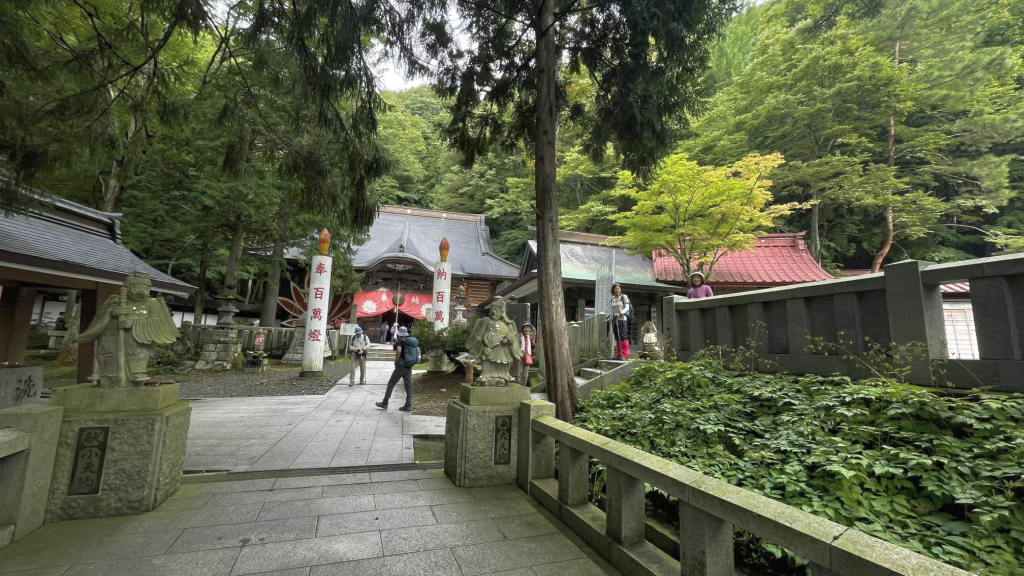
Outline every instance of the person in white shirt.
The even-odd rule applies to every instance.
[[[370,344],[369,338],[364,333],[362,327],[356,326],[354,330],[354,334],[350,343],[349,347],[352,363],[350,374],[350,386],[355,386],[355,375],[357,367],[360,369],[360,385],[366,385],[366,360],[367,350]]]

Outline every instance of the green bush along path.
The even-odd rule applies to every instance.
[[[695,363],[653,363],[640,367],[627,383],[590,397],[577,417],[576,424],[753,491],[954,565],[984,575],[1020,575],[1024,568],[1024,395],[976,394],[954,397],[880,380],[854,381],[844,377],[800,377],[728,372],[709,360]],[[740,534],[742,555],[746,564],[801,566],[801,559]],[[601,486],[601,465],[596,467],[596,486]],[[665,499],[651,495],[653,504]]]

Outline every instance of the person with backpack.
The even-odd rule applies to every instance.
[[[380,330],[380,344],[384,344],[388,342],[388,339],[390,326],[389,322],[385,320],[382,323]]]
[[[616,360],[628,360],[630,357],[630,344],[628,338],[628,329],[627,320],[632,314],[632,306],[627,296],[622,293],[622,289],[620,284],[616,282],[612,284],[611,291],[612,296],[611,303],[612,314],[610,318],[612,322],[612,328],[613,336],[616,342]]]
[[[360,372],[360,385],[365,385],[367,350],[370,344],[369,338],[364,333],[362,327],[356,326],[354,330],[354,334],[349,345],[349,349],[351,356],[350,387],[355,385],[355,377],[356,369],[359,368]]]
[[[410,336],[406,327],[400,327],[397,332],[397,344],[394,370],[388,382],[383,401],[374,403],[377,407],[386,410],[394,388],[399,379],[403,379],[406,395],[406,402],[399,410],[411,413],[412,392],[412,367],[420,362],[420,353],[417,339]]]

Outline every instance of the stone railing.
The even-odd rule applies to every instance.
[[[743,347],[759,356],[759,370],[822,374],[841,373],[860,378],[867,375],[866,363],[853,360],[869,354],[872,344],[908,351],[909,381],[920,385],[991,386],[1000,391],[1024,391],[1024,254],[945,264],[909,260],[885,266],[883,273],[693,300],[677,296],[665,297],[663,322],[669,343],[683,361],[705,348],[718,345],[727,350]],[[969,281],[980,356],[979,360],[947,360],[946,339],[940,284]]]
[[[681,574],[685,576],[734,576],[734,526],[805,558],[810,563],[812,576],[893,576],[897,575],[966,576],[970,574],[868,535],[732,485],[632,447],[554,419],[554,405],[540,400],[522,401],[519,417],[517,484],[540,503],[624,574]],[[679,558],[674,557],[647,539],[647,520],[645,516],[645,483],[660,489],[679,500]],[[607,467],[606,504],[603,511],[588,502],[589,459],[599,459]]]
[[[569,343],[573,366],[577,366],[586,360],[600,358],[602,353],[608,351],[608,326],[605,320],[606,314],[597,314],[581,322],[570,322],[568,328]]]

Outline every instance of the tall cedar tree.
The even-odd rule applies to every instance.
[[[559,219],[556,191],[556,141],[561,103],[565,101],[565,73],[589,75],[597,88],[593,102],[571,106],[567,118],[586,127],[585,150],[599,160],[610,142],[622,157],[624,168],[647,178],[658,160],[670,150],[674,141],[671,126],[699,109],[700,78],[708,60],[710,43],[734,8],[732,0],[679,1],[675,0],[619,1],[559,0],[503,0],[484,2],[451,0],[447,7],[472,43],[465,47],[452,43],[446,50],[434,50],[440,92],[451,99],[451,120],[445,133],[456,148],[464,153],[467,165],[494,146],[512,147],[520,139],[533,143],[535,158],[535,204],[538,240],[541,335],[544,344],[549,398],[556,404],[558,418],[570,421],[577,399],[569,353],[558,235]]]

